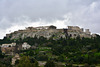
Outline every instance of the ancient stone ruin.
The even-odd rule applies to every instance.
[[[29,27],[24,30],[19,30],[12,33],[6,35],[7,38],[15,39],[18,38],[16,39],[20,38],[25,39],[23,38],[29,37],[33,37],[37,36],[38,37],[42,36],[46,38],[50,38],[52,35],[56,35],[58,38],[61,37],[65,38],[68,37],[74,38],[79,37],[83,37],[87,38],[96,37],[96,34],[90,34],[92,33],[88,30],[90,29],[86,29],[84,32],[84,29],[77,26],[68,26],[68,28],[64,29],[57,29],[56,26],[50,25],[52,26],[47,26],[33,27]]]

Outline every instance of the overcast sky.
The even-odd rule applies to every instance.
[[[3,38],[7,32],[8,33],[9,33],[16,30],[20,29],[24,29],[24,28],[29,26],[33,26],[33,27],[45,25],[45,26],[48,25],[55,25],[59,28],[65,28],[69,25],[73,26],[77,26],[82,27],[86,29],[89,28],[92,32],[93,33],[100,33],[99,28],[100,30],[100,0],[0,0],[0,38]]]

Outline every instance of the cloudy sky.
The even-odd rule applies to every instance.
[[[9,33],[19,29],[24,29],[25,27],[32,26],[34,27],[39,26],[46,25],[44,26],[49,25],[55,25],[59,28],[65,28],[69,25],[77,26],[85,28],[85,29],[88,28],[93,32],[91,33],[100,33],[99,28],[100,30],[100,0],[0,0],[0,38],[3,38],[7,32],[8,33]]]

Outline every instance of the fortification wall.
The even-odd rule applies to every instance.
[[[10,34],[8,34],[5,36],[9,38],[10,37],[12,38],[10,39],[15,39],[21,37],[22,39],[26,37],[34,37],[36,35],[38,37],[42,36],[48,38],[50,38],[53,34],[62,33],[60,35],[64,36],[63,37],[69,36],[73,38],[75,38],[79,36],[81,37],[85,37],[90,38],[91,36],[95,37],[95,35],[91,35],[91,31],[90,33],[89,29],[86,29],[85,33],[84,30],[84,29],[77,26],[68,26],[68,29],[56,29],[56,27],[54,26],[42,26],[40,27],[29,27],[24,30],[19,30],[14,32]],[[66,35],[67,36],[65,36],[65,35]],[[59,37],[60,37],[61,36],[59,36]]]

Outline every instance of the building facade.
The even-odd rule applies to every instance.
[[[25,43],[22,44],[22,50],[26,50],[31,48],[31,45],[30,45],[25,42]]]

